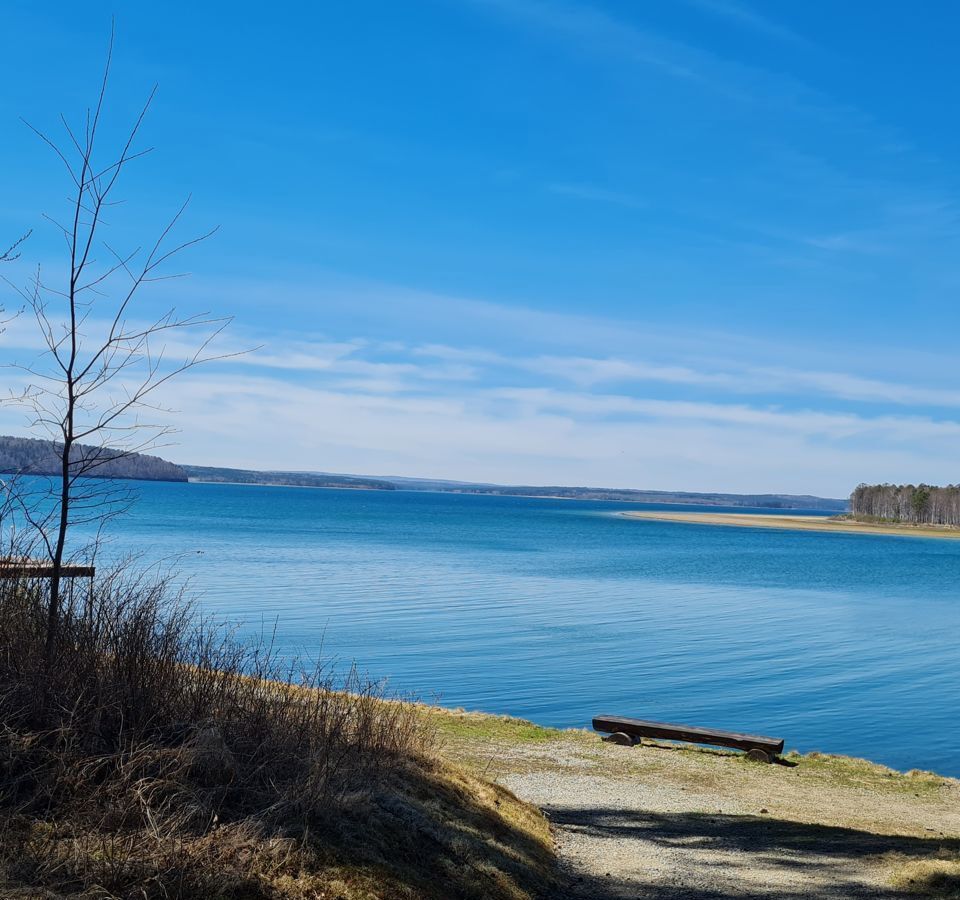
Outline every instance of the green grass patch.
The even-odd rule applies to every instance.
[[[904,773],[864,759],[816,752],[801,754],[791,751],[785,758],[801,767],[805,776],[820,777],[829,782],[838,785],[867,787],[879,793],[899,793],[919,796],[933,796],[951,785],[952,780],[928,771],[914,770]]]
[[[427,708],[430,720],[440,736],[456,740],[484,742],[490,743],[503,742],[514,744],[538,744],[559,740],[574,733],[560,729],[543,727],[526,720],[504,716],[438,708]]]

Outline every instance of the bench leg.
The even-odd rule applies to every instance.
[[[768,764],[773,762],[773,756],[765,750],[757,748],[747,751],[746,756],[750,760],[758,762],[768,763]]]
[[[601,740],[623,746],[641,746],[642,742],[642,737],[635,735],[630,735],[624,732],[615,732],[601,737]]]
[[[601,738],[606,742],[622,746],[634,746],[634,738],[623,732],[615,732]]]

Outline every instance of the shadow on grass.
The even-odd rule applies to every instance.
[[[867,882],[865,869],[888,855],[899,864],[935,858],[938,853],[960,854],[960,840],[931,833],[930,838],[890,836],[849,828],[800,823],[763,816],[698,813],[657,813],[616,809],[552,807],[547,812],[554,826],[600,840],[636,840],[638,852],[663,853],[664,863],[672,857],[679,862],[674,876],[645,872],[642,861],[624,861],[637,870],[634,878],[586,877],[554,895],[558,898],[626,898],[655,897],[659,900],[764,900],[774,897],[784,900],[810,900],[814,898],[873,900],[909,896],[904,891]],[[594,849],[597,854],[603,852],[602,844]]]
[[[419,897],[454,898],[490,898],[525,895],[536,896],[556,883],[556,862],[549,833],[538,811],[518,801],[506,788],[477,780],[463,772],[442,765],[410,768],[391,783],[391,789],[374,799],[359,831],[345,841],[342,835],[334,839],[340,857],[356,867],[372,864],[391,870],[396,880]]]

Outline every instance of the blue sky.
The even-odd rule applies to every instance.
[[[112,14],[118,26],[107,135],[119,134],[155,81],[160,89],[142,138],[158,150],[129,173],[112,233],[137,245],[191,193],[185,233],[220,223],[220,232],[183,262],[194,275],[143,294],[140,315],[169,306],[235,315],[223,349],[262,346],[256,353],[193,372],[168,392],[180,436],[163,454],[180,462],[489,480],[685,489],[845,494],[860,480],[956,481],[960,431],[960,377],[956,360],[960,288],[960,126],[954,113],[960,68],[955,46],[960,10],[946,1],[924,4],[922,16],[901,2],[763,3],[740,0],[577,0],[425,0],[305,4],[38,4],[7,2],[0,48],[5,75],[0,100],[0,244],[34,226],[21,261],[3,273],[21,283],[36,264],[55,277],[61,264],[56,235],[40,216],[62,210],[69,184],[19,116],[53,132],[60,111],[76,120],[93,96]],[[23,362],[36,353],[36,337],[22,318],[0,335],[0,358]],[[22,413],[0,408],[2,430],[25,433]]]

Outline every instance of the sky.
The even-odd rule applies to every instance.
[[[860,481],[960,482],[960,368],[956,361],[960,314],[960,123],[958,119],[960,6],[932,0],[919,9],[898,1],[761,3],[755,0],[353,0],[349,3],[35,3],[7,0],[0,37],[0,245],[33,228],[19,260],[0,269],[12,285],[24,285],[38,266],[52,285],[64,280],[62,239],[46,217],[62,216],[71,185],[57,158],[20,119],[61,139],[60,114],[78,124],[95,98],[113,16],[117,32],[102,144],[115,147],[155,83],[159,87],[137,144],[156,149],[126,170],[106,240],[130,250],[151,240],[189,195],[178,233],[187,238],[219,224],[218,232],[175,262],[188,277],[147,285],[132,314],[145,320],[167,308],[234,317],[217,348],[252,351],[196,369],[168,385],[160,399],[179,434],[161,455],[185,463],[536,484],[845,495]],[[35,323],[21,315],[0,334],[0,362],[43,365]],[[0,432],[31,434],[22,409],[0,404]],[[120,284],[96,302],[90,322],[106,317]],[[0,283],[7,318],[18,305],[13,287]],[[2,368],[8,390],[24,387],[19,370]]]

